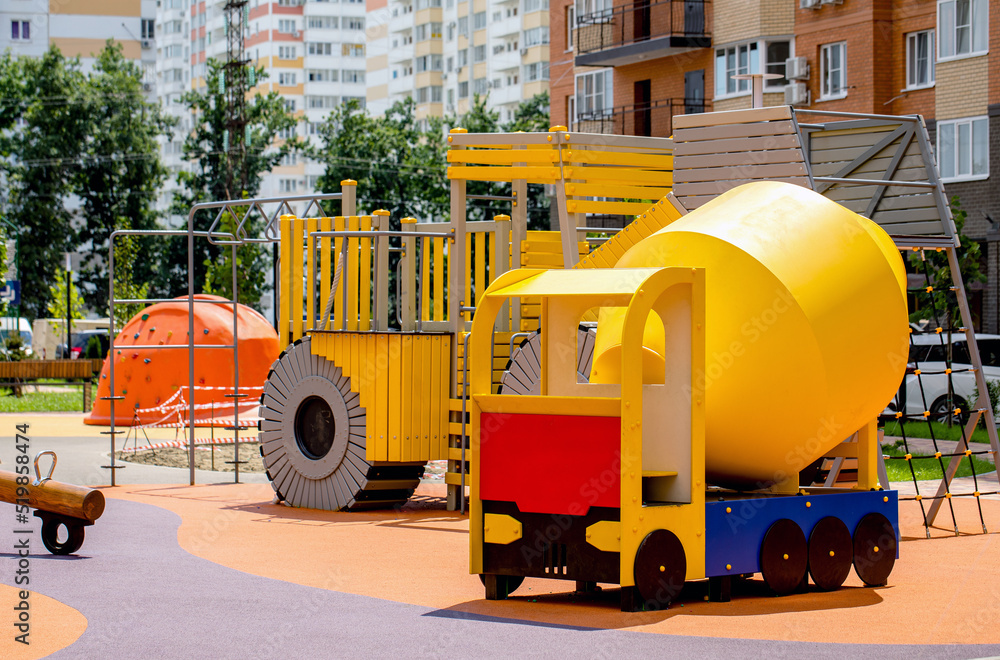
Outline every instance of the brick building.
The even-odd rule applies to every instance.
[[[981,242],[988,281],[972,300],[981,331],[1000,332],[1000,190],[995,182],[1000,173],[1000,1],[977,0],[552,0],[550,7],[551,121],[580,131],[666,136],[672,132],[671,118],[679,113],[750,108],[750,83],[732,78],[735,74],[776,73],[784,77],[766,82],[764,105],[788,103],[808,109],[897,115],[919,113],[925,118],[948,194],[958,196],[968,217],[964,234]]]

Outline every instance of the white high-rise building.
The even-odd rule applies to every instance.
[[[499,110],[501,122],[509,121],[519,103],[548,89],[549,47],[548,0],[368,0],[369,39],[369,70],[368,105],[373,113],[382,112],[395,102],[410,96],[417,102],[417,118],[467,112],[475,94],[488,97],[487,107]]]
[[[319,1],[281,0],[274,2],[253,0],[249,3],[248,32],[245,40],[246,56],[267,72],[267,79],[259,82],[251,91],[265,93],[276,90],[301,123],[279,139],[289,139],[295,134],[305,139],[315,139],[317,128],[337,105],[352,96],[364,103],[366,78],[365,7],[362,0]],[[181,143],[192,127],[192,118],[178,101],[183,91],[204,89],[209,57],[224,63],[227,57],[225,26],[225,0],[161,0],[157,18],[157,89],[167,111],[180,121],[172,140],[164,140],[164,161],[173,174],[192,165],[182,160]],[[293,154],[264,176],[259,192],[261,196],[311,193],[324,167]],[[162,202],[168,204],[177,185],[173,182],[163,191]]]

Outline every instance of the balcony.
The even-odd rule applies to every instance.
[[[674,98],[655,101],[648,103],[622,106],[595,112],[579,114],[576,122],[571,130],[581,132],[621,135],[668,137],[673,134],[672,117],[681,114],[694,114],[711,111],[711,103],[701,99]]]
[[[707,0],[640,0],[633,3],[578,16],[575,30],[577,54],[575,61],[576,66],[619,66],[666,57],[697,49],[711,47],[711,37],[706,28]]]

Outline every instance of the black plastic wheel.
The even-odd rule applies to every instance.
[[[524,582],[524,576],[497,575],[491,574],[479,574],[480,579],[486,589],[486,600],[504,600],[510,595]]]
[[[867,586],[884,586],[894,566],[897,549],[897,540],[895,531],[890,522],[883,514],[873,512],[866,515],[858,524],[853,534],[853,561],[856,573]]]
[[[646,609],[657,609],[666,608],[680,593],[683,588],[686,576],[686,557],[682,543],[672,532],[660,529],[649,533],[642,541],[637,551],[634,566],[634,577],[635,585],[644,601]]]
[[[76,552],[83,544],[85,536],[85,526],[48,518],[43,520],[41,533],[43,544],[54,555],[67,555]],[[59,529],[62,525],[66,527],[67,537],[65,541],[59,542]]]
[[[772,524],[765,534],[760,550],[760,567],[762,575],[769,588],[777,595],[787,595],[797,590],[805,579],[808,562],[808,550],[805,536],[798,524],[788,519],[781,519]]]
[[[843,584],[850,572],[853,556],[852,537],[845,523],[838,518],[831,516],[822,519],[816,524],[810,534],[808,548],[808,558],[809,572],[815,585],[821,589],[827,591],[837,589]]]

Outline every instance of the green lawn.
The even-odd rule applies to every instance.
[[[941,479],[943,476],[940,462],[933,458],[917,458],[917,454],[913,454],[914,458],[911,461],[918,480],[926,480]],[[889,479],[891,482],[912,480],[910,469],[905,460],[895,460],[887,458],[885,462]],[[975,465],[976,474],[979,475],[996,470],[992,463],[973,456],[972,460]],[[884,445],[882,449],[884,456],[906,456],[900,442],[895,445]],[[963,459],[955,476],[971,476],[972,468],[968,460]],[[946,467],[951,457],[942,457],[942,461]]]
[[[32,387],[25,387],[23,396],[15,398],[10,389],[0,389],[0,412],[81,412],[83,400],[82,386],[77,387],[63,387],[57,392],[34,392]]]
[[[954,424],[950,428],[942,422],[909,420],[902,424],[902,431],[905,431],[906,437],[921,438],[930,438],[932,428],[935,438],[956,441],[961,439],[962,425]],[[970,442],[989,443],[988,435],[982,421],[977,426],[972,435]],[[902,436],[899,421],[890,421],[885,424],[885,436]]]

